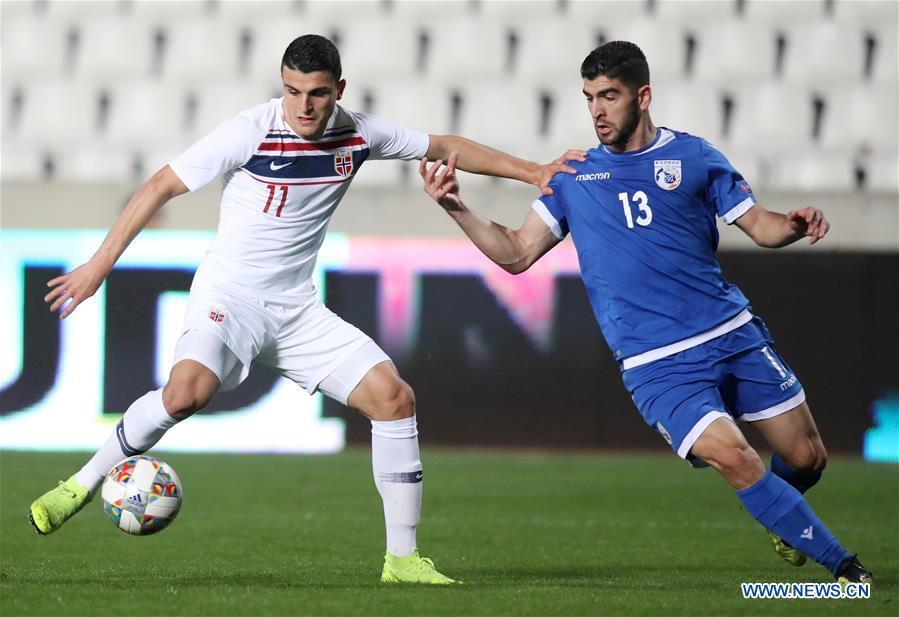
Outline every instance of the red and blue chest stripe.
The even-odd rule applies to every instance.
[[[355,127],[343,127],[327,131],[319,142],[304,141],[292,133],[272,128],[262,142],[258,145],[255,154],[241,167],[254,177],[286,181],[312,180],[340,182],[349,179],[369,156],[371,150],[364,138]]]

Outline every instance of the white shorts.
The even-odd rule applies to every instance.
[[[191,290],[182,334],[176,346],[174,363],[189,358],[206,366],[220,378],[222,390],[233,389],[247,377],[252,361],[271,367],[309,392],[321,391],[344,404],[352,391],[371,368],[390,359],[367,335],[332,312],[317,299],[300,306],[288,306],[211,289]]]

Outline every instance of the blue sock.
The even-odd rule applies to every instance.
[[[765,475],[750,487],[736,491],[737,495],[749,513],[766,528],[776,533],[794,547],[826,567],[835,575],[842,562],[853,555],[842,546],[813,511],[799,492],[782,479],[770,471],[766,471]]]
[[[772,455],[771,464],[771,472],[783,479],[801,493],[804,493],[815,485],[820,479],[822,474],[821,470],[802,471],[793,469],[776,453]]]

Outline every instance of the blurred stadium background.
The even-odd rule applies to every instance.
[[[596,142],[580,92],[579,64],[588,51],[603,41],[628,38],[643,47],[652,71],[654,122],[707,137],[744,173],[764,205],[783,212],[809,203],[823,208],[834,226],[823,245],[772,252],[755,249],[737,229],[722,229],[721,256],[726,275],[747,293],[801,379],[830,450],[881,460],[899,460],[899,207],[897,203],[897,3],[841,0],[586,1],[152,2],[125,0],[88,2],[2,1],[2,190],[0,356],[3,449],[93,449],[132,399],[164,382],[193,268],[210,242],[217,222],[218,185],[174,201],[128,251],[102,291],[61,326],[45,308],[41,292],[48,278],[87,259],[139,183],[223,119],[280,93],[279,60],[288,42],[310,31],[332,37],[342,53],[347,105],[429,133],[457,133],[532,160],[547,161],[572,147],[591,148]],[[425,444],[547,447],[667,449],[635,413],[586,302],[569,241],[520,278],[506,277],[471,248],[449,219],[422,194],[414,163],[367,162],[335,216],[319,265],[320,286],[330,307],[377,339],[417,391]],[[209,411],[166,435],[161,449],[212,451],[329,452],[369,441],[367,424],[332,402],[305,395],[261,368],[239,391],[220,396]],[[505,224],[518,224],[536,193],[533,187],[466,174],[462,192],[474,207]]]

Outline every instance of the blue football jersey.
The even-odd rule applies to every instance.
[[[581,272],[595,316],[616,359],[621,360],[700,335],[735,317],[749,306],[747,298],[724,278],[716,257],[718,242],[716,216],[730,224],[756,203],[748,183],[710,143],[691,135],[660,127],[654,141],[642,150],[618,153],[603,146],[589,150],[586,161],[570,163],[578,171],[573,174],[557,174],[550,184],[555,194],[535,200],[533,207],[559,239],[570,233],[578,254]]]

